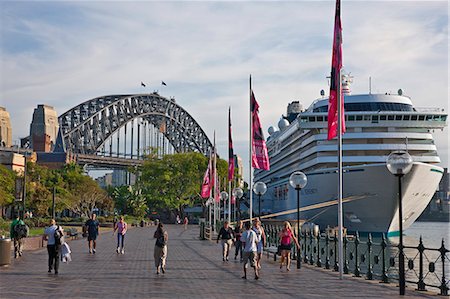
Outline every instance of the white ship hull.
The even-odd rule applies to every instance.
[[[369,232],[380,232],[392,235],[398,234],[399,229],[398,214],[398,178],[392,175],[387,169],[386,164],[378,164],[344,167],[343,182],[343,212],[344,226],[348,231]],[[336,169],[324,169],[316,172],[306,173],[308,177],[308,184],[301,192],[300,199],[301,213],[300,218],[319,225],[323,229],[328,226],[332,227],[337,225],[337,176]],[[407,229],[420,215],[429,203],[436,190],[443,173],[443,169],[433,165],[416,162],[411,171],[402,179],[403,229]],[[289,188],[286,199],[282,200],[273,200],[274,188],[280,184],[286,183],[287,178],[268,185],[268,192],[261,198],[261,210],[263,214],[281,213],[276,219],[297,219],[297,199],[295,189]],[[254,198],[254,208],[258,211],[258,198]]]

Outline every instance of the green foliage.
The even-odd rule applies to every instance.
[[[9,205],[14,202],[15,180],[16,176],[14,172],[8,169],[4,166],[0,164],[0,206],[5,206]]]
[[[191,153],[181,153],[170,155],[166,155],[161,158],[159,158],[154,155],[149,155],[148,159],[139,170],[141,174],[138,181],[138,187],[142,189],[142,194],[147,200],[148,206],[153,210],[181,210],[184,206],[193,204],[199,197],[202,180],[208,164],[208,158],[199,153],[189,152]],[[219,159],[217,163],[218,174],[220,178],[225,178],[227,171],[227,162]]]

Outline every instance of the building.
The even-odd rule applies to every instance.
[[[34,110],[32,122],[30,128],[30,147],[36,152],[52,152],[58,135],[59,126],[57,114],[55,110],[52,106],[44,105],[40,104]]]
[[[15,171],[18,175],[23,175],[25,167],[25,157],[24,155],[8,151],[0,151],[0,163],[9,169]]]
[[[12,145],[12,129],[10,120],[10,116],[9,114],[4,107],[0,107],[0,146],[5,147],[11,147]]]

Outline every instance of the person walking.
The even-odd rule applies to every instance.
[[[185,230],[187,230],[187,228],[189,221],[187,216],[185,216],[183,221],[184,229]]]
[[[54,268],[54,273],[58,275],[59,263],[59,256],[61,244],[64,242],[62,240],[64,232],[61,226],[57,226],[55,219],[51,219],[50,226],[45,229],[44,234],[44,240],[47,240],[48,262],[48,272],[51,273]]]
[[[292,227],[288,221],[283,222],[283,228],[279,234],[280,240],[280,248],[281,254],[280,265],[280,269],[282,269],[284,261],[285,259],[286,261],[286,270],[290,272],[290,264],[291,260],[290,256],[292,247],[293,246],[292,241],[294,241],[298,249],[300,247],[297,239],[294,235],[292,231]]]
[[[218,243],[220,238],[221,239],[222,251],[223,261],[228,261],[229,253],[231,249],[233,242],[234,235],[233,231],[229,225],[228,221],[225,221],[222,228],[220,230],[218,234],[216,243]]]
[[[25,224],[23,220],[21,220],[19,214],[17,214],[12,222],[10,226],[10,238],[13,239],[14,249],[14,258],[18,259],[21,255],[22,257],[24,238],[27,236],[28,232],[28,228]]]
[[[117,230],[117,248],[116,252],[119,253],[124,254],[124,241],[125,235],[127,231],[127,224],[124,220],[124,216],[120,216],[120,218],[119,222],[117,222],[114,228],[113,235]]]
[[[260,219],[256,218],[254,219],[252,230],[257,234],[259,241],[257,244],[257,259],[256,257],[257,262],[256,267],[261,270],[261,261],[263,253],[263,249],[266,245],[266,237],[264,229],[261,225],[261,223]]]
[[[98,236],[99,232],[99,223],[97,219],[96,218],[96,214],[92,213],[90,219],[86,221],[85,225],[88,235],[87,239],[88,239],[89,254],[90,253],[96,254],[96,240]]]
[[[236,260],[238,255],[240,256],[240,262],[242,262],[242,246],[241,237],[244,230],[243,229],[243,224],[241,220],[239,220],[234,230],[235,244],[234,242],[235,248],[235,255],[234,259]]]
[[[168,233],[162,228],[164,227],[162,222],[159,222],[158,226],[154,234],[154,237],[156,240],[154,248],[154,257],[156,270],[156,274],[160,274],[160,271],[164,274],[166,270],[166,263],[167,251]]]
[[[247,279],[247,266],[250,262],[250,266],[254,268],[255,276],[255,280],[259,279],[259,273],[256,262],[257,248],[257,243],[260,241],[258,235],[251,228],[251,222],[245,222],[245,230],[241,236],[241,240],[243,244],[244,249],[243,250],[243,266],[244,274],[243,279]]]

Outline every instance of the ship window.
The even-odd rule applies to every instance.
[[[307,122],[307,118],[303,116],[301,118],[301,122]]]
[[[369,115],[365,115],[364,118],[365,121],[370,121],[371,116]]]
[[[328,121],[328,116],[325,116],[325,121]]]
[[[423,115],[419,115],[419,121],[423,121],[425,118],[425,116]]]
[[[447,116],[446,115],[442,115],[444,116],[441,116],[441,120],[444,121],[446,121]]]
[[[381,115],[380,118],[380,120],[386,120],[386,115]]]
[[[353,115],[349,115],[348,118],[349,121],[354,121],[355,120],[355,116]]]
[[[311,116],[309,118],[308,116],[308,121],[311,122],[315,122],[315,117]]]
[[[431,115],[427,115],[426,118],[426,120],[431,120],[432,118],[432,116]]]
[[[394,115],[389,115],[388,118],[388,120],[394,120]]]
[[[402,120],[402,115],[397,115],[395,119],[398,120]]]
[[[362,120],[362,116],[361,115],[357,115],[356,118],[357,121],[361,121]]]
[[[410,119],[410,115],[404,115],[404,120],[409,121]]]
[[[323,121],[323,116],[318,116],[317,119],[317,121],[321,121],[319,122]]]
[[[372,123],[378,123],[378,115],[373,115],[372,118]]]
[[[433,119],[436,120],[440,120],[440,116],[436,115],[435,115]]]
[[[411,120],[417,120],[417,115],[412,115],[411,118]]]

